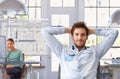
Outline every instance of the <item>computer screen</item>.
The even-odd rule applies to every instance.
[[[6,44],[6,37],[4,36],[0,36],[0,59],[5,59],[7,55]]]

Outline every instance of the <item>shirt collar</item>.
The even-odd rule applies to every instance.
[[[74,45],[70,48],[74,51],[73,52],[69,52],[67,53],[71,56],[75,56],[75,54],[79,53],[78,48]],[[87,49],[85,45],[81,50],[82,52],[82,50],[86,50]]]

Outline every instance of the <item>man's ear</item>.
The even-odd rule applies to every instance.
[[[70,37],[73,41],[73,36],[74,35],[70,34]]]

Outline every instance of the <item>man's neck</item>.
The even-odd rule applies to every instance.
[[[86,48],[84,45],[83,47],[79,47],[78,49],[79,53],[82,49],[86,49]]]
[[[82,49],[86,49],[86,46],[78,47],[75,45],[72,46],[73,51],[74,49],[78,49],[79,53]]]
[[[78,48],[79,53],[80,52],[82,48]]]

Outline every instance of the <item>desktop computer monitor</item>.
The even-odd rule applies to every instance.
[[[6,43],[6,37],[4,36],[0,36],[0,59],[5,59],[7,56]]]

